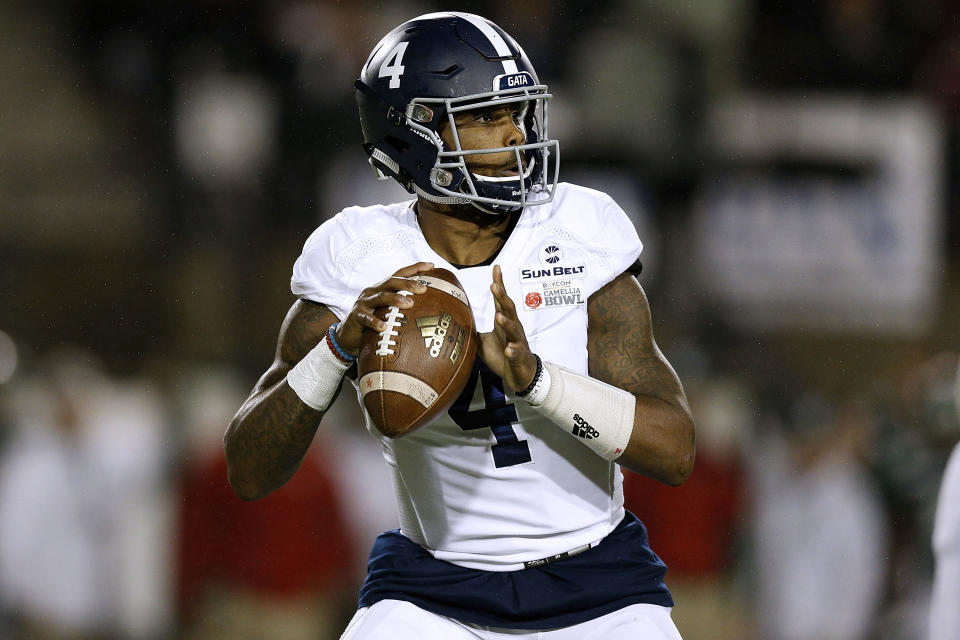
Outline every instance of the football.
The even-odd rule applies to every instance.
[[[447,410],[460,395],[472,371],[477,349],[477,338],[474,318],[466,293],[454,274],[446,269],[436,268],[417,275],[417,279],[427,286],[427,292],[413,296],[414,306],[405,310],[389,307],[379,310],[380,318],[388,324],[381,333],[368,332],[359,352],[357,362],[358,383],[366,410],[380,432],[388,437],[397,438],[425,425]]]

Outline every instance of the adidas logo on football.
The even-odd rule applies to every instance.
[[[421,335],[425,341],[425,345],[429,350],[431,357],[438,357],[452,320],[452,315],[445,313],[441,316],[434,316],[419,318],[415,321],[420,329]]]
[[[572,431],[572,434],[585,439],[593,439],[599,436],[599,432],[595,429],[585,420],[578,414],[573,414],[574,424]]]

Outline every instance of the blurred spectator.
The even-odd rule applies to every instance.
[[[20,425],[20,430],[5,452],[0,473],[0,571],[6,608],[14,611],[25,637],[48,638],[78,638],[91,637],[108,629],[108,608],[103,587],[104,543],[101,533],[102,513],[109,508],[104,502],[106,495],[98,486],[97,469],[85,456],[76,404],[61,392],[38,390],[33,402],[49,403],[53,413],[42,421]]]
[[[879,496],[862,458],[871,425],[865,404],[850,400],[835,411],[823,397],[793,385],[782,397],[789,398],[779,424],[769,433],[758,434],[751,465],[755,536],[754,568],[757,587],[756,612],[764,640],[867,640],[875,622],[882,596],[888,528]]]
[[[646,524],[652,545],[668,567],[667,582],[678,604],[672,612],[678,628],[685,638],[709,637],[714,640],[741,639],[745,632],[745,613],[739,605],[734,583],[735,553],[746,490],[741,455],[742,440],[752,418],[747,409],[749,402],[746,388],[732,380],[722,380],[699,386],[695,384],[689,390],[692,411],[697,418],[697,460],[691,477],[681,487],[669,487],[633,473],[625,473],[624,491],[625,505]]]
[[[323,436],[319,436],[292,480],[269,497],[250,504],[239,499],[228,484],[226,462],[219,436],[232,414],[239,402],[228,399],[237,393],[230,378],[211,372],[198,376],[185,403],[184,419],[189,420],[187,463],[181,483],[177,593],[182,637],[194,639],[217,638],[291,640],[305,638],[324,640],[336,638],[355,608],[354,597],[360,578],[354,575],[355,545],[353,534],[344,523],[343,503],[331,471]]]
[[[882,417],[874,444],[874,473],[881,483],[892,525],[892,534],[888,550],[888,581],[881,627],[887,630],[892,638],[912,638],[926,635],[933,561],[930,542],[933,531],[937,494],[950,451],[960,434],[960,428],[953,403],[957,356],[956,352],[940,352],[907,363],[902,372],[890,379],[878,380],[878,406]]]
[[[933,547],[936,563],[931,602],[931,612],[929,636],[930,640],[939,640],[949,638],[960,638],[960,607],[956,606],[960,598],[960,443],[954,447],[945,472],[939,493],[933,536]],[[954,386],[953,403],[955,413],[960,420],[960,371],[958,371]]]
[[[936,558],[936,565],[931,602],[931,613],[929,639],[934,640],[960,637],[960,608],[956,605],[960,597],[960,445],[956,445],[947,467],[939,495],[938,508],[933,537],[933,547]]]
[[[24,638],[50,639],[113,636],[148,638],[162,636],[167,588],[163,581],[167,532],[137,508],[142,505],[155,506],[163,457],[160,411],[155,400],[140,390],[121,387],[104,376],[88,354],[59,353],[52,357],[44,377],[21,385],[12,404],[16,431],[0,459],[0,591],[4,609],[13,612],[14,626]]]

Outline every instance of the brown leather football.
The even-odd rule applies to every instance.
[[[477,338],[474,318],[465,292],[455,275],[446,269],[436,268],[414,276],[428,287],[425,293],[413,296],[414,306],[407,310],[391,307],[379,310],[379,317],[389,325],[380,333],[368,331],[358,356],[358,382],[366,409],[380,432],[389,437],[396,438],[425,425],[447,410],[460,395],[471,373],[477,350]]]

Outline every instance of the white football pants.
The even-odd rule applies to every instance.
[[[408,602],[396,600],[383,600],[371,606],[359,609],[341,636],[341,640],[574,640],[682,640],[670,616],[670,608],[649,604],[632,605],[593,620],[573,626],[554,630],[511,630],[459,622],[424,610]]]

